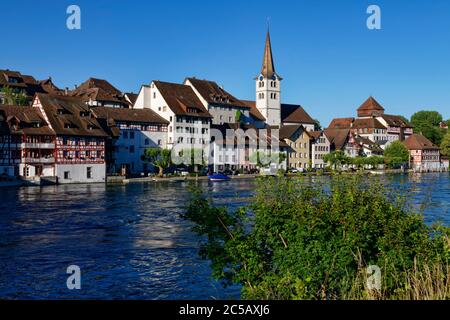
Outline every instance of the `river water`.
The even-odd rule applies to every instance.
[[[209,264],[198,257],[198,236],[190,232],[191,224],[179,217],[190,194],[186,182],[170,182],[121,185],[71,185],[0,189],[0,298],[7,299],[238,299],[239,287],[222,288],[220,284],[212,279]],[[450,226],[450,174],[426,174],[413,176],[395,176],[383,179],[391,185],[408,193],[417,205],[426,200],[430,204],[425,215],[427,223],[441,221]],[[200,182],[217,204],[236,207],[247,203],[252,195],[254,184],[253,180],[234,180],[229,182],[219,183]],[[67,268],[72,264],[81,268],[81,290],[67,290]]]

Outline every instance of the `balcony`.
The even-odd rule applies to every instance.
[[[51,164],[55,162],[55,158],[54,157],[51,157],[47,158],[24,158],[25,163],[30,164]]]
[[[24,148],[29,149],[55,149],[55,144],[53,143],[22,143],[21,147],[24,149]]]

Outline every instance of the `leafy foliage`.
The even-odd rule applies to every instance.
[[[449,157],[450,155],[450,132],[448,132],[444,137],[441,143],[441,153],[445,156]]]
[[[1,91],[1,95],[3,96],[3,100],[4,104],[9,105],[13,105],[26,106],[28,103],[28,99],[26,95],[22,92],[15,92],[12,88],[8,86],[4,86]]]
[[[323,157],[323,161],[328,164],[332,166],[335,170],[339,168],[343,165],[352,163],[351,162],[351,158],[345,154],[345,152],[338,150],[339,151],[334,151],[328,154],[327,154]]]
[[[164,170],[171,166],[171,151],[166,149],[156,148],[147,148],[144,152],[142,159],[152,164],[159,169],[159,176],[162,177],[164,173]]]
[[[356,176],[352,178],[333,177],[328,186],[304,184],[302,180],[279,178],[259,180],[256,194],[250,205],[233,211],[215,206],[197,189],[193,188],[193,196],[183,216],[195,223],[193,230],[203,236],[200,253],[203,258],[210,260],[214,277],[222,281],[223,285],[242,284],[242,299],[336,299],[348,297],[356,290],[364,295],[368,290],[362,285],[355,284],[355,280],[368,265],[378,265],[382,271],[382,289],[380,293],[386,298],[396,298],[399,292],[409,289],[408,275],[410,270],[421,271],[434,264],[447,265],[450,261],[449,229],[442,227],[430,227],[425,224],[422,216],[414,213],[406,203],[405,199],[392,190],[388,190],[377,180],[365,180]],[[443,272],[438,275],[448,285],[448,273]]]
[[[392,168],[396,168],[409,162],[409,152],[405,145],[401,142],[399,141],[395,141],[385,148],[384,155],[385,161],[388,166]]]
[[[414,131],[423,135],[435,144],[439,146],[443,137],[443,130],[441,130],[439,126],[443,119],[442,115],[438,112],[434,111],[421,111],[414,114],[411,118],[411,122],[414,127]]]

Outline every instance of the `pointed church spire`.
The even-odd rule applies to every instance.
[[[273,59],[271,44],[270,37],[270,32],[268,28],[266,39],[264,56],[263,61],[261,73],[264,77],[271,79],[275,73],[276,75]]]

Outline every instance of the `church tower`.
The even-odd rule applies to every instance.
[[[269,30],[267,33],[265,47],[263,62],[261,71],[259,75],[256,79],[256,107],[266,119],[267,124],[270,126],[281,126],[281,82],[282,78],[276,73],[273,58]]]

